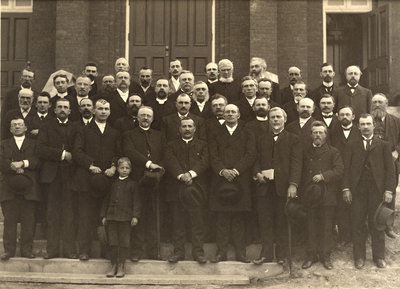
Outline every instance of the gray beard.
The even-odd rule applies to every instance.
[[[376,108],[372,110],[371,109],[371,114],[374,119],[377,118],[381,119],[386,116],[386,111],[380,108]]]

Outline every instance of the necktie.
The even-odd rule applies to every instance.
[[[44,120],[45,117],[42,115],[40,117],[41,120]]]
[[[350,128],[346,128],[342,127],[343,131],[350,131],[351,130],[351,126]]]
[[[330,115],[323,115],[324,118],[332,118],[333,116],[333,114],[328,114]]]
[[[366,142],[366,151],[370,151],[371,145],[371,139],[364,139]]]

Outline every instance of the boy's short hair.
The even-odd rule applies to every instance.
[[[128,157],[120,157],[122,158],[118,159],[117,163],[117,167],[119,167],[121,164],[126,163],[128,164],[131,169],[132,167],[131,162]]]

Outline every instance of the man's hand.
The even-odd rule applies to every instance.
[[[238,175],[235,172],[235,171],[227,169],[223,169],[225,170],[222,170],[222,176],[230,182],[232,182],[235,178]]]
[[[105,175],[109,177],[111,177],[115,174],[116,170],[116,167],[115,166],[111,166],[110,168],[105,170]]]
[[[34,129],[29,132],[33,135],[38,135],[39,131],[39,129]]]
[[[352,200],[352,194],[350,190],[346,190],[344,191],[343,192],[343,199],[345,203],[350,204],[351,204]]]
[[[138,219],[135,217],[133,217],[131,221],[131,226],[136,226],[138,222]]]
[[[97,174],[101,173],[101,169],[99,167],[92,165],[90,165],[89,169],[91,173],[96,174]]]
[[[392,156],[394,160],[397,160],[399,156],[399,153],[395,150],[393,151],[392,152]]]
[[[297,196],[297,187],[295,185],[291,184],[290,184],[288,188],[288,198],[296,198]]]
[[[102,224],[105,225],[106,225],[107,221],[105,217],[103,217],[102,220]]]
[[[267,182],[266,181],[261,173],[257,173],[256,175],[257,181],[258,182],[262,184]]]
[[[383,197],[383,201],[387,203],[391,203],[393,198],[393,195],[391,191],[385,191]]]
[[[11,162],[10,167],[12,170],[16,171],[21,168],[23,168],[24,164],[24,162],[22,161],[14,161],[16,162]]]
[[[68,162],[72,162],[72,154],[70,152],[66,151],[65,154],[65,158],[64,159]]]
[[[162,167],[158,165],[159,164],[151,163],[149,167],[150,170],[159,170],[157,169],[163,170],[163,167]]]
[[[321,175],[323,174],[318,174],[313,177],[313,182],[318,183],[324,180],[323,176]]]
[[[16,174],[23,174],[24,173],[24,169],[22,168],[20,168],[16,170]]]

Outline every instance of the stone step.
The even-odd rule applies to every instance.
[[[21,283],[19,282],[34,283],[61,284],[88,284],[111,285],[248,285],[250,282],[248,276],[232,275],[179,275],[127,275],[123,278],[108,278],[103,274],[93,274],[89,275],[83,274],[35,273],[27,273],[23,275],[7,272],[0,272],[0,281],[5,282],[12,282]]]
[[[172,275],[179,276],[184,275],[199,276],[212,275],[224,276],[228,275],[243,276],[250,278],[267,278],[280,274],[284,271],[283,267],[275,263],[265,263],[261,265],[248,264],[235,261],[229,261],[221,262],[216,264],[208,262],[207,264],[201,265],[194,261],[181,261],[175,264],[171,264],[165,261],[144,260],[134,263],[128,260],[125,265],[127,275]],[[110,268],[110,261],[102,259],[92,259],[88,261],[83,261],[59,258],[46,260],[41,258],[29,259],[16,257],[4,262],[0,262],[0,276],[2,276],[2,272],[13,272],[20,276],[24,276],[28,273],[37,273],[72,274],[76,275],[85,274],[98,274],[103,276]]]
[[[46,240],[34,240],[33,247],[33,253],[38,257],[43,257],[46,252]],[[251,259],[255,259],[258,258],[261,251],[261,244],[254,244],[247,246],[246,251],[247,256]],[[173,254],[174,249],[172,244],[168,243],[161,243],[160,248],[161,258],[166,261],[168,257]],[[215,243],[205,243],[203,247],[205,257],[209,260],[213,258],[216,254],[217,248]],[[101,258],[101,245],[99,241],[93,241],[92,244],[90,258]],[[186,242],[185,247],[185,260],[192,260],[191,244]],[[233,247],[229,245],[228,254],[228,260],[235,260],[235,252]],[[3,241],[4,240],[0,240],[0,254],[4,253]],[[18,244],[17,245],[16,256],[20,256],[20,250]],[[60,254],[61,257],[61,251]]]

